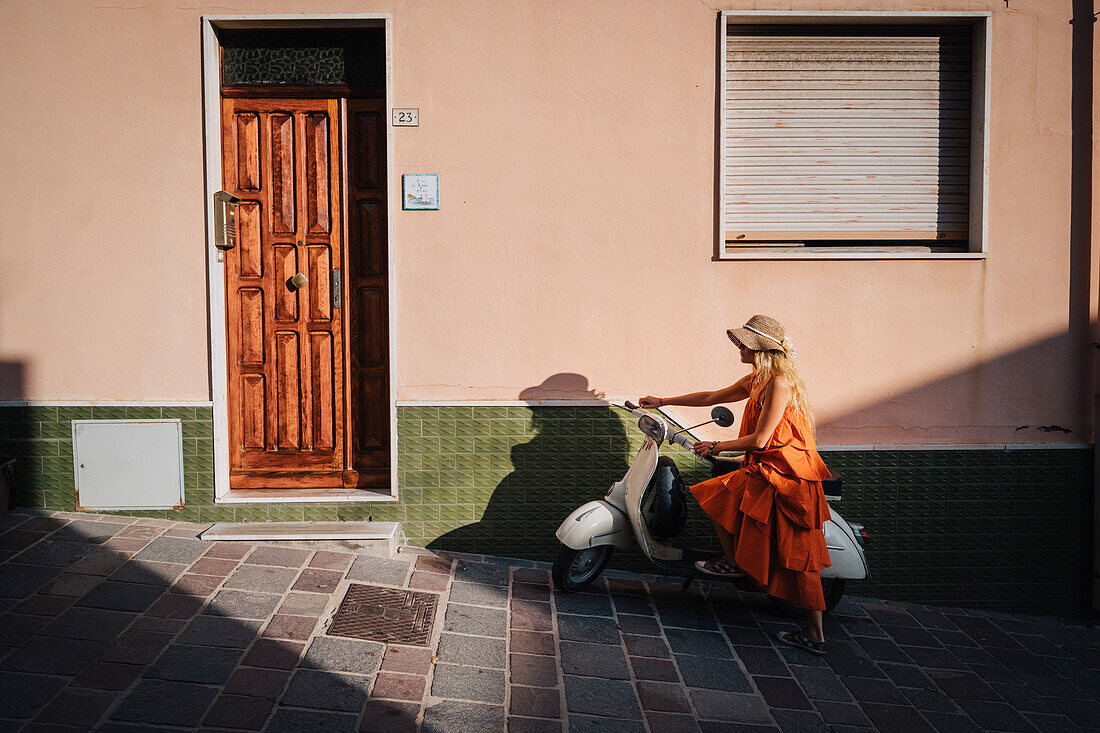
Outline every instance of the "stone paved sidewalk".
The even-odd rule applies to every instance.
[[[470,556],[440,557],[416,549],[391,559],[325,547],[199,541],[200,526],[158,520],[22,511],[0,519],[0,730],[187,730],[520,732],[861,731],[1100,731],[1100,631],[1060,621],[849,598],[827,621],[829,652],[825,659],[773,643],[774,633],[792,625],[773,613],[763,596],[715,591],[704,607],[698,590],[684,595],[676,583],[648,576],[612,576],[581,595],[553,593],[545,565]],[[324,635],[335,608],[352,581],[441,593],[431,648],[389,645]]]

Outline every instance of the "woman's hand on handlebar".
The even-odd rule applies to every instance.
[[[647,396],[639,398],[638,403],[641,408],[658,408],[663,406],[663,399],[656,396]]]
[[[719,452],[717,448],[719,442],[715,441],[699,441],[694,444],[693,449],[694,452],[701,457],[706,458],[715,456]]]

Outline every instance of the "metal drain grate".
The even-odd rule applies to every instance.
[[[438,598],[436,594],[403,590],[360,584],[351,584],[327,632],[330,636],[342,636],[375,641],[427,646],[434,623]]]

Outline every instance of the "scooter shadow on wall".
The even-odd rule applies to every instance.
[[[511,465],[511,471],[496,485],[484,506],[474,506],[479,520],[452,530],[430,542],[428,548],[542,560],[552,559],[557,549],[554,533],[563,516],[563,509],[588,499],[618,480],[628,467],[629,440],[621,415],[604,398],[603,393],[591,388],[585,375],[565,372],[552,375],[538,385],[523,389],[517,397],[528,404],[524,407],[509,407],[502,429],[518,430],[521,418],[525,422],[522,435],[513,433],[511,448],[494,446],[489,460]],[[565,400],[582,404],[560,405]]]

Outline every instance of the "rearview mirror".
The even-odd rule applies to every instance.
[[[735,421],[734,415],[728,408],[721,406],[715,406],[711,412],[711,419],[719,426],[725,428],[732,426]]]

